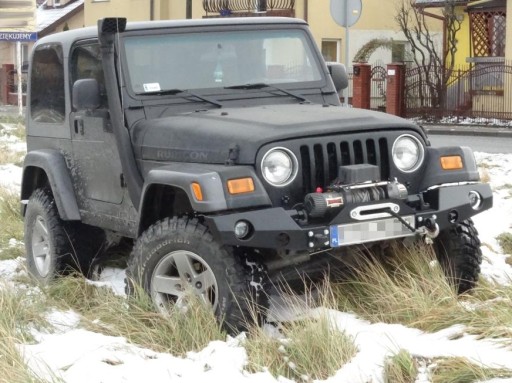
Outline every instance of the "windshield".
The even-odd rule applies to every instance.
[[[278,84],[318,81],[322,78],[320,70],[309,45],[306,34],[300,30],[273,30],[255,31],[244,31],[213,32],[136,36],[126,38],[124,44],[130,84],[133,92],[139,94],[151,93],[176,89],[188,89],[220,88],[255,83]]]

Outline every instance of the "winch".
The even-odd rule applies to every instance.
[[[389,199],[398,199],[405,200],[408,195],[407,188],[396,180],[392,181],[380,181],[380,172],[378,167],[373,165],[364,164],[360,165],[340,166],[338,176],[326,189],[326,192],[320,192],[310,193],[305,196],[304,203],[304,208],[308,216],[312,218],[321,218],[338,212],[346,205],[371,202]]]

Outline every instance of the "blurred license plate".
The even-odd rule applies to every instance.
[[[330,227],[330,243],[331,247],[336,247],[362,243],[395,238],[416,235],[395,217],[378,220],[338,225],[334,225]],[[411,226],[415,228],[415,220],[413,215],[400,217],[404,220]]]

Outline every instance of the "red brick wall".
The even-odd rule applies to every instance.
[[[371,85],[371,65],[364,63],[354,63],[353,82],[353,96],[352,103],[353,107],[366,109],[370,109]]]

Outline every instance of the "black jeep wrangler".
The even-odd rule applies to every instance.
[[[348,85],[344,66],[325,63],[304,21],[285,18],[253,18],[147,22],[126,24],[125,18],[100,19],[97,28],[86,28],[51,35],[36,42],[30,65],[27,117],[27,147],[21,194],[28,270],[43,283],[74,266],[87,272],[93,260],[122,244],[129,249],[127,290],[132,292],[135,284],[142,286],[164,313],[171,305],[183,303],[191,290],[211,305],[217,315],[237,327],[247,311],[244,294],[265,303],[266,276],[290,278],[299,270],[309,275],[324,272],[362,246],[381,246],[390,240],[417,236],[433,241],[439,260],[460,293],[472,287],[477,281],[481,259],[480,242],[470,217],[493,206],[490,186],[481,184],[471,149],[463,147],[432,148],[423,130],[412,122],[381,113],[340,107],[338,91]]]

